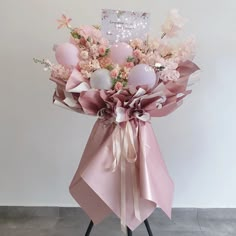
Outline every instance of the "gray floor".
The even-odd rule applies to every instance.
[[[82,210],[78,208],[26,208],[20,207],[16,208],[0,207],[0,236],[83,236],[89,223],[88,217],[84,214]],[[173,218],[171,222],[158,208],[149,219],[149,220],[154,236],[227,236],[236,236],[236,209],[173,209]],[[116,236],[121,235],[119,220],[115,216],[111,216],[99,225],[95,226],[90,236],[110,236],[108,235]],[[142,223],[133,233],[134,236],[148,235],[145,227]]]

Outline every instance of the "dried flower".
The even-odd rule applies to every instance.
[[[61,19],[58,19],[57,22],[59,23],[58,28],[59,29],[65,27],[70,28],[68,29],[72,29],[71,25],[68,23],[70,23],[72,19],[67,17],[67,16],[63,14],[61,17]]]
[[[187,41],[180,45],[176,51],[176,61],[179,62],[183,62],[189,60],[193,60],[195,54],[195,50],[196,46],[195,43],[195,39],[193,38],[189,38]]]
[[[160,44],[160,42],[156,39],[149,39],[148,42],[148,50],[152,50],[153,51],[158,49]]]
[[[168,17],[162,26],[163,35],[162,37],[166,36],[169,37],[173,37],[177,35],[178,31],[180,31],[184,25],[186,21],[186,19],[179,15],[179,13],[177,9],[174,9],[170,11]]]
[[[135,48],[142,49],[144,45],[144,44],[142,40],[140,39],[133,39],[130,44],[132,48],[137,49]]]

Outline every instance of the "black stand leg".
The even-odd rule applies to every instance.
[[[132,236],[132,232],[129,228],[128,226],[127,228],[127,232],[128,236]]]
[[[150,227],[148,220],[147,218],[144,222],[149,236],[153,236],[153,234]],[[89,236],[94,225],[94,224],[91,220],[90,223],[86,232],[85,236]],[[132,236],[132,232],[128,226],[127,228],[127,232],[128,236]]]
[[[86,232],[85,236],[89,236],[94,225],[93,221],[90,221],[90,223]]]
[[[150,227],[148,220],[147,218],[144,222],[149,235],[149,236],[153,236],[153,234]]]

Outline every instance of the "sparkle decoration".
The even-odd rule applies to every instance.
[[[162,71],[166,68],[160,63],[155,63],[154,67],[155,71],[160,72],[158,71]]]
[[[132,39],[137,38],[144,40],[146,39],[149,31],[150,23],[150,14],[148,13],[141,12],[127,11],[111,10],[106,9],[102,10],[102,30],[103,36],[107,38],[110,42],[111,43],[126,42],[130,42]]]

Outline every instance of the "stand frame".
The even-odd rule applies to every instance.
[[[144,222],[145,225],[149,236],[153,236],[153,234],[149,224],[149,223],[147,218]],[[90,234],[94,225],[93,221],[90,221],[90,223],[87,229],[85,236],[90,236]],[[132,236],[132,232],[127,226],[127,234],[128,236]]]

